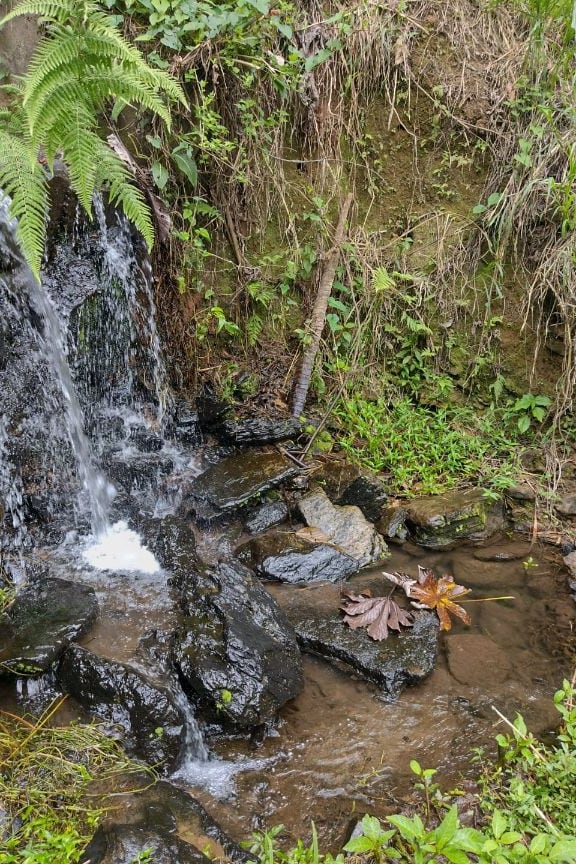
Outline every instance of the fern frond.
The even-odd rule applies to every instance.
[[[127,217],[134,225],[142,235],[149,249],[154,245],[154,230],[149,208],[142,192],[134,183],[134,179],[129,170],[109,146],[103,141],[99,140],[100,147],[97,166],[96,184],[101,187],[105,182],[108,186],[108,192],[111,202],[120,206]]]
[[[87,213],[91,217],[92,200],[94,193],[98,166],[97,162],[100,154],[100,138],[90,127],[93,119],[82,103],[72,107],[69,113],[65,130],[59,137],[59,146],[63,152],[65,161],[69,170],[70,184]]]
[[[0,131],[0,186],[11,198],[11,212],[18,221],[16,236],[26,259],[36,279],[40,282],[40,269],[44,251],[46,223],[48,208],[48,188],[45,173],[25,141],[4,131]]]
[[[89,7],[97,8],[94,3],[88,2],[82,2],[82,0],[23,0],[9,12],[0,20],[0,27],[17,17],[25,15],[32,15],[39,16],[42,21],[61,21],[69,19],[74,13]]]

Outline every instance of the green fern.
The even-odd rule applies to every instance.
[[[22,139],[4,130],[0,130],[0,188],[11,197],[11,211],[18,221],[16,236],[23,253],[33,272],[38,279],[44,250],[46,225],[48,209],[48,189],[45,172],[37,159],[33,156],[29,147]]]
[[[45,25],[45,35],[34,54],[23,82],[20,108],[23,132],[21,139],[4,131],[0,143],[0,184],[12,199],[12,212],[19,219],[18,239],[34,274],[38,279],[44,246],[48,197],[45,173],[37,161],[40,153],[51,168],[57,156],[68,166],[71,185],[84,209],[90,216],[94,191],[106,186],[112,200],[120,206],[143,235],[149,247],[153,245],[154,235],[150,213],[143,194],[134,184],[132,175],[100,135],[99,120],[105,108],[115,104],[130,105],[152,112],[170,127],[169,103],[176,101],[186,105],[186,98],[178,83],[164,71],[151,68],[135,46],[128,43],[114,27],[109,16],[93,0],[22,0],[0,23],[0,27],[19,15],[37,15]]]

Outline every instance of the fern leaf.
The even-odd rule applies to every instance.
[[[45,21],[61,21],[70,18],[73,13],[90,6],[96,8],[93,3],[87,2],[82,2],[82,0],[23,0],[9,12],[0,20],[0,27],[17,17],[25,15],[33,15],[38,16]]]
[[[106,143],[99,139],[98,167],[96,177],[96,183],[99,187],[105,182],[108,186],[108,192],[111,202],[120,206],[127,217],[141,233],[149,249],[153,248],[154,238],[154,230],[149,208],[142,192],[134,183],[132,175],[126,166]]]
[[[263,319],[255,313],[248,318],[246,326],[247,339],[249,347],[253,347],[257,344],[259,337],[264,325]]]
[[[48,208],[48,188],[44,171],[24,141],[4,131],[0,131],[0,186],[11,198],[11,211],[18,221],[16,236],[25,257],[36,279],[40,282],[40,268],[44,252],[46,219]]]
[[[95,189],[97,170],[97,162],[100,150],[100,140],[97,134],[90,129],[92,118],[90,114],[82,104],[71,107],[68,117],[66,132],[59,137],[60,144],[69,172],[70,184],[87,213],[91,215],[92,200]]]

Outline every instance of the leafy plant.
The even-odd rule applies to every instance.
[[[548,396],[542,395],[535,395],[531,393],[527,393],[517,400],[509,410],[509,414],[516,419],[518,428],[521,433],[525,433],[530,427],[533,421],[540,423],[544,420],[548,412],[548,409],[551,404],[551,400]]]
[[[44,28],[44,34],[33,56],[23,82],[20,101],[13,107],[17,118],[10,129],[0,131],[0,184],[11,197],[12,214],[18,219],[17,238],[33,273],[38,278],[43,254],[48,203],[47,169],[52,173],[57,156],[68,166],[71,185],[84,209],[91,215],[93,192],[106,184],[111,201],[119,205],[143,235],[149,247],[153,244],[154,235],[150,213],[143,194],[134,183],[129,168],[99,133],[100,116],[107,106],[116,117],[126,105],[135,105],[156,115],[166,126],[170,126],[169,103],[179,101],[185,106],[186,99],[178,83],[165,72],[148,65],[139,52],[118,33],[108,15],[92,0],[22,0],[0,23],[0,27],[20,15],[36,15]]]

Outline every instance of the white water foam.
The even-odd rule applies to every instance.
[[[147,548],[143,546],[139,535],[128,527],[126,521],[118,521],[99,536],[90,538],[89,544],[82,552],[83,559],[94,568],[99,570],[130,571],[136,571],[147,574],[157,573],[161,568],[154,555]]]

